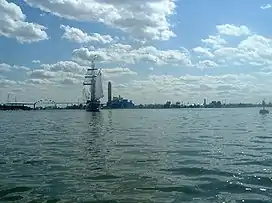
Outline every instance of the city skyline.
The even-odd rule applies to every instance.
[[[90,64],[93,55],[98,55],[96,66],[103,69],[104,95],[103,102],[107,101],[107,89],[108,81],[112,81],[112,95],[121,95],[138,103],[163,103],[167,100],[202,103],[203,99],[233,102],[259,102],[264,98],[268,101],[272,100],[271,80],[272,72],[272,30],[269,26],[268,21],[272,16],[272,6],[264,0],[256,1],[236,1],[232,0],[223,2],[212,0],[208,2],[193,0],[149,0],[126,3],[115,1],[86,0],[82,3],[74,0],[56,1],[40,0],[0,0],[0,18],[2,22],[0,26],[0,45],[5,48],[0,49],[0,101],[7,101],[7,94],[15,95],[18,101],[31,101],[42,98],[46,98],[61,101],[77,100],[82,97],[83,79],[87,68]]]

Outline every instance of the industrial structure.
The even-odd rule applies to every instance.
[[[110,80],[108,83],[108,103],[111,103],[112,99],[112,86]]]
[[[120,96],[120,95],[117,97],[112,97],[112,85],[110,81],[108,83],[108,97],[107,106],[103,108],[113,109],[124,108],[132,108],[136,105],[132,102],[132,100],[125,99]]]

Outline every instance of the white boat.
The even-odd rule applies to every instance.
[[[86,88],[84,90],[84,95],[87,101],[86,102],[86,111],[97,112],[100,110],[100,105],[101,107],[100,100],[104,97],[103,93],[102,80],[102,76],[101,69],[96,69],[94,61],[95,59],[92,60],[91,68],[88,69],[86,74],[85,77],[83,84]]]

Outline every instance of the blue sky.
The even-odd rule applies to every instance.
[[[76,100],[81,97],[82,78],[91,59],[94,54],[99,55],[98,65],[103,69],[104,93],[107,93],[106,84],[110,79],[113,83],[115,93],[134,100],[138,103],[163,102],[168,99],[175,101],[202,102],[203,98],[223,100],[227,98],[229,102],[235,102],[243,100],[257,102],[263,98],[272,100],[271,84],[272,44],[271,38],[272,30],[268,20],[272,18],[272,9],[268,1],[236,1],[232,0],[226,1],[211,0],[207,1],[191,0],[145,0],[121,2],[104,0],[85,0],[79,1],[65,0],[61,6],[58,1],[40,0],[0,0],[0,31],[0,67],[0,101],[5,101],[9,93],[23,100],[33,101],[42,98],[48,98],[60,101],[67,100]]]

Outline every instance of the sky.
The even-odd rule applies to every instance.
[[[45,99],[50,99],[57,102],[82,100],[83,77],[93,57],[97,56],[96,66],[102,69],[105,101],[107,97],[107,83],[111,80],[114,96],[120,95],[137,103],[164,103],[168,100],[175,102],[203,103],[205,97],[207,101],[218,100],[226,102],[244,102],[259,103],[263,99],[272,102],[272,28],[269,22],[272,17],[272,3],[267,0],[250,1],[246,0],[231,0],[225,1],[209,0],[77,0],[0,0],[0,103],[15,100],[29,102]]]

